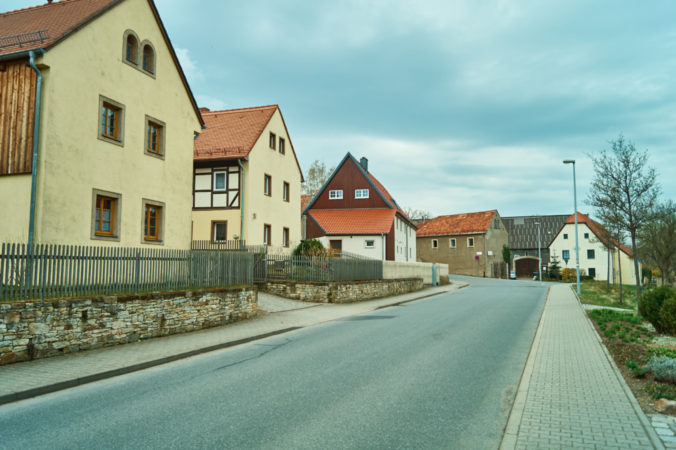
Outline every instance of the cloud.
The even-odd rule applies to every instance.
[[[203,73],[197,64],[194,62],[188,49],[175,47],[174,49],[176,53],[182,68],[188,80],[191,84],[203,79],[204,77]]]

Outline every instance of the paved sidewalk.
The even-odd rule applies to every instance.
[[[450,285],[435,287],[403,295],[349,304],[318,304],[294,301],[261,293],[259,305],[261,312],[257,317],[227,325],[194,332],[144,340],[139,342],[9,365],[0,367],[0,404],[11,402],[150,367],[202,353],[228,347],[264,337],[372,311],[384,307],[444,293],[467,286],[468,284],[456,281]]]
[[[665,448],[645,416],[589,321],[576,297],[568,285],[553,285],[550,291],[503,438],[501,449],[597,448],[602,449],[620,448],[626,449]]]

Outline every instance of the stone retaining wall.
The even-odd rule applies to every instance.
[[[423,281],[420,277],[411,279],[381,280],[338,282],[312,282],[290,281],[272,281],[259,285],[259,289],[275,295],[302,301],[322,303],[346,303],[402,294],[419,290],[423,288]]]
[[[220,325],[252,317],[257,313],[257,291],[251,287],[196,291],[187,291],[141,295],[111,296],[83,299],[45,301],[43,305],[39,302],[0,303],[0,365],[26,360],[48,357],[66,353],[132,342],[147,338],[187,332]]]

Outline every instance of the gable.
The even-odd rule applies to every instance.
[[[358,209],[393,208],[385,200],[371,181],[358,166],[357,161],[348,154],[341,165],[336,169],[329,180],[320,191],[308,208],[315,209]],[[368,189],[368,198],[355,199],[355,189]],[[342,199],[330,199],[330,192],[338,190],[342,191]]]
[[[0,14],[0,39],[9,43],[17,34],[27,34],[26,39],[33,40],[27,44],[6,46],[0,49],[0,56],[22,55],[31,50],[41,49],[47,52],[43,58],[50,65],[57,63],[56,59],[61,59],[68,70],[90,66],[98,70],[97,75],[108,74],[104,69],[95,65],[102,59],[111,57],[121,63],[123,50],[123,34],[128,29],[139,30],[138,17],[146,18],[144,25],[153,24],[153,37],[150,41],[155,49],[163,48],[166,52],[166,57],[159,61],[167,74],[168,67],[173,66],[191,105],[195,117],[200,125],[204,124],[195,100],[184,73],[156,8],[153,0],[62,0],[60,1]],[[109,52],[99,53],[108,45],[115,46]],[[48,58],[56,48],[59,56]],[[91,33],[91,27],[95,27],[100,33]],[[82,36],[83,30],[88,30],[87,39]],[[64,49],[60,43],[73,43]],[[88,53],[95,54],[94,58],[88,57]],[[84,73],[79,73],[80,78],[85,78]],[[124,12],[120,12],[122,6]]]

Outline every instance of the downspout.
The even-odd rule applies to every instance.
[[[243,248],[244,236],[243,237],[244,223],[244,196],[245,182],[244,184],[245,178],[245,170],[242,164],[240,159],[238,159],[238,164],[241,169],[241,179],[240,202],[240,248]]]
[[[39,138],[41,103],[42,79],[42,74],[35,64],[35,51],[29,51],[29,63],[31,67],[37,74],[36,94],[34,123],[31,180],[30,217],[29,218],[28,245],[29,251],[32,250],[34,242],[35,215],[37,180],[38,146]],[[43,54],[43,49],[38,51]]]
[[[384,261],[386,260],[385,243],[385,234],[383,233],[381,233],[382,254],[382,260]]]

